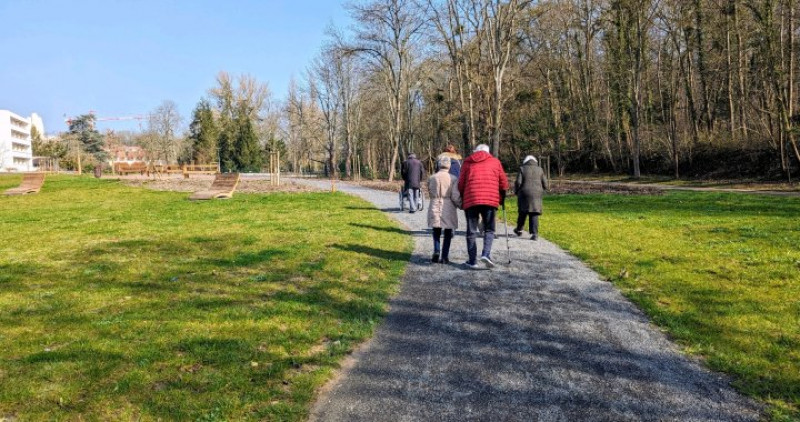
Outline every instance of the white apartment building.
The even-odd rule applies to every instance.
[[[34,170],[33,165],[31,138],[31,128],[35,126],[41,135],[44,136],[44,131],[42,119],[35,113],[26,118],[7,110],[0,110],[0,171],[14,171],[25,172]]]

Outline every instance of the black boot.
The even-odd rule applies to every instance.
[[[433,263],[439,263],[439,258],[440,256],[438,252],[434,252],[431,261]]]

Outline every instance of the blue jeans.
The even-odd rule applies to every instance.
[[[497,208],[486,205],[477,205],[465,210],[467,225],[467,234],[466,236],[469,259],[469,264],[475,264],[477,257],[477,246],[476,239],[479,231],[478,226],[479,217],[483,220],[484,228],[484,238],[482,256],[490,257],[492,245],[495,233],[495,220]]]

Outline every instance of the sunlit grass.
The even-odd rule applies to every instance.
[[[408,260],[412,243],[383,215],[361,200],[342,194],[321,193],[252,195],[238,194],[229,201],[189,202],[185,193],[160,192],[124,187],[117,182],[50,175],[41,194],[14,198],[0,197],[0,417],[14,417],[20,420],[303,420],[315,391],[329,376],[339,360],[358,343],[371,335]],[[0,191],[19,183],[19,176],[1,176]]]
[[[775,420],[800,418],[800,199],[767,197],[750,195],[673,192],[662,196],[570,195],[546,197],[540,233],[582,259],[615,284],[630,298],[648,313],[654,322],[663,327],[690,353],[704,357],[711,368],[733,375],[737,389],[772,404]],[[512,199],[508,206],[510,221],[516,221],[516,206]]]

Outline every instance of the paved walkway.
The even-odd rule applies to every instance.
[[[679,353],[676,347],[609,283],[601,281],[594,272],[550,242],[511,237],[512,264],[508,265],[505,236],[496,239],[492,256],[499,265],[495,270],[468,271],[456,265],[429,264],[432,246],[426,226],[426,213],[400,213],[396,194],[339,183],[339,190],[363,197],[404,225],[415,240],[415,248],[399,294],[391,301],[391,311],[372,339],[354,354],[339,376],[326,387],[312,411],[312,421],[633,421],[638,420],[749,421],[758,419],[760,407],[732,390],[724,378],[709,371]],[[453,263],[466,261],[463,219],[450,255]],[[327,189],[329,182],[304,181]],[[541,221],[546,236],[547,215]]]

